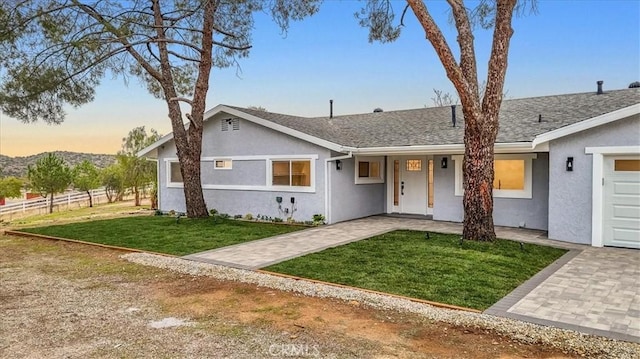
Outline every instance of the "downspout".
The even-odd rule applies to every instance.
[[[325,196],[324,201],[325,207],[325,211],[324,215],[327,223],[331,224],[332,223],[330,207],[331,205],[330,197],[331,187],[331,183],[330,168],[329,163],[334,161],[339,160],[349,159],[353,157],[353,153],[351,151],[346,155],[328,158],[325,159],[325,174],[324,178],[325,186]]]

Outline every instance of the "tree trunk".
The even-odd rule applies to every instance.
[[[53,191],[50,195],[49,212],[50,214],[53,213],[53,206],[54,194]]]
[[[186,116],[190,121],[188,129],[184,128],[182,113],[178,100],[178,96],[169,59],[169,52],[166,41],[158,41],[158,51],[160,66],[160,74],[158,79],[163,89],[165,100],[167,104],[183,181],[186,209],[188,218],[201,218],[208,217],[208,213],[202,190],[200,165],[202,146],[202,137],[204,122],[203,117],[204,113],[212,60],[213,32],[215,11],[217,2],[211,1],[206,1],[203,6],[202,45],[198,67],[198,74],[191,103],[191,113]],[[159,0],[152,0],[152,6],[158,39],[162,40],[166,38],[163,19]]]
[[[464,194],[463,200],[464,216],[463,238],[469,240],[492,241],[496,238],[493,219],[493,194],[492,196],[494,173],[494,144],[497,131],[497,118],[483,118],[483,114],[475,114],[476,118],[470,118],[473,114],[465,114],[465,125],[466,129],[465,142],[465,154],[463,162],[463,172]]]
[[[180,160],[184,186],[184,192],[186,204],[187,216],[190,218],[204,218],[209,216],[203,194],[201,183],[200,157],[201,135],[199,141],[192,139],[189,141],[191,152],[184,156]]]
[[[89,197],[89,207],[93,207],[92,199],[91,190],[88,190],[87,193]]]
[[[132,189],[134,189],[135,201],[135,206],[140,206],[140,196],[139,189],[137,186]]]

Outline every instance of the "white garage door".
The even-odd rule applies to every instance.
[[[635,248],[640,248],[640,156],[612,156],[604,159],[604,181],[603,245],[608,246]]]

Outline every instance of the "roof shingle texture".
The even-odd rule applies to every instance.
[[[340,145],[358,148],[427,145],[463,144],[464,122],[461,105],[456,108],[457,125],[453,128],[451,118],[451,110],[450,106],[340,116],[307,118],[230,106],[241,111],[296,130]],[[625,89],[606,92],[600,95],[593,93],[584,93],[506,100],[502,103],[499,119],[499,130],[496,143],[531,142],[538,135],[629,106],[640,104],[640,89]],[[538,123],[539,115],[543,116],[542,121]]]

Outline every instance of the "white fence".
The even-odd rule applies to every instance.
[[[37,198],[20,202],[7,204],[0,207],[0,218],[17,217],[29,214],[44,213],[48,213],[50,201],[50,198]],[[68,209],[74,206],[79,207],[89,206],[89,195],[85,192],[71,192],[62,195],[54,196],[53,202],[54,208],[59,210],[65,207]],[[106,194],[104,189],[97,189],[91,191],[94,204],[107,202]]]

